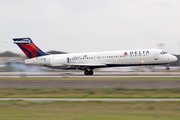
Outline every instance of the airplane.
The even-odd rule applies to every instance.
[[[14,44],[17,44],[23,52],[24,52],[28,59],[25,60],[25,64],[29,64],[45,66],[50,68],[57,69],[63,69],[67,70],[72,69],[77,69],[82,70],[84,71],[84,75],[92,75],[94,74],[93,70],[97,68],[110,67],[131,66],[137,66],[158,65],[167,65],[166,70],[169,70],[169,64],[178,60],[176,56],[170,54],[162,50],[158,49],[147,49],[127,50],[116,51],[96,52],[79,53],[63,54],[58,54],[54,55],[50,54],[44,52],[35,45],[31,39],[32,38],[13,38],[14,42]]]

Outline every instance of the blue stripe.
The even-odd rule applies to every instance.
[[[40,49],[39,48],[37,55],[37,57],[47,55],[49,54],[45,53]]]

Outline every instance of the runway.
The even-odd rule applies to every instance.
[[[65,77],[74,78],[92,78],[107,77],[116,78],[120,77],[124,78],[129,77],[158,77],[156,78],[165,77],[171,77],[175,78],[180,77],[180,72],[101,72],[95,71],[94,75],[90,76],[89,75],[87,76],[84,75],[83,72],[72,72],[69,71],[65,72],[0,72],[0,77],[31,77],[41,77],[52,78],[56,77],[61,78]]]
[[[99,98],[72,98],[74,99],[68,98],[0,98],[0,101],[16,100],[31,101],[180,101],[180,99],[115,99]]]
[[[20,80],[16,79],[1,79],[0,82],[0,88],[62,88],[81,89],[96,89],[101,88],[101,89],[105,88],[108,89],[117,88],[136,89],[179,89],[180,87],[180,80],[178,79],[143,79],[145,78],[139,79],[115,79],[111,78],[101,79],[97,78],[91,79],[84,78],[78,79],[80,78],[56,79],[50,79],[52,78],[46,79],[37,79],[37,78],[30,80],[32,79],[25,79],[21,78]]]
[[[116,88],[137,89],[179,89],[180,87],[180,73],[178,72],[125,72],[127,73],[121,72],[97,72],[95,75],[91,76],[85,76],[80,72],[68,72],[70,73],[63,72],[59,73],[59,72],[38,73],[28,72],[29,73],[23,72],[1,72],[0,75],[1,78],[0,83],[0,88],[70,88],[74,89],[83,88]],[[19,79],[13,79],[15,78],[21,78]],[[26,78],[31,78],[29,79],[24,79]],[[54,79],[55,76],[57,79]]]
[[[27,76],[22,75],[24,76],[0,76],[2,78],[9,78],[10,77],[15,78],[19,77],[24,78],[22,77],[31,78],[62,78],[66,77],[71,78],[130,78],[128,77],[135,78],[154,78],[152,77],[159,78],[180,78],[180,76],[131,76],[133,75],[129,76],[107,76],[103,75],[99,76],[92,75],[94,76],[45,76],[43,75],[39,76],[35,76],[29,75],[31,76],[25,75]]]

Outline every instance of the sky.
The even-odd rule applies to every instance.
[[[162,48],[170,53],[176,54],[180,54],[180,0],[0,0],[0,52],[11,51],[23,54],[21,50],[16,45],[12,43],[12,38],[30,37],[36,45],[44,51],[48,51],[52,50],[63,51],[71,53],[85,52],[108,51],[136,49]],[[163,47],[157,45],[162,43],[166,46]],[[4,41],[8,42],[10,43],[4,43]]]

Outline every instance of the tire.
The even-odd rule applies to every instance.
[[[89,71],[85,70],[84,73],[84,75],[89,75]]]
[[[94,72],[91,70],[87,72],[89,72],[89,75],[93,75]]]

